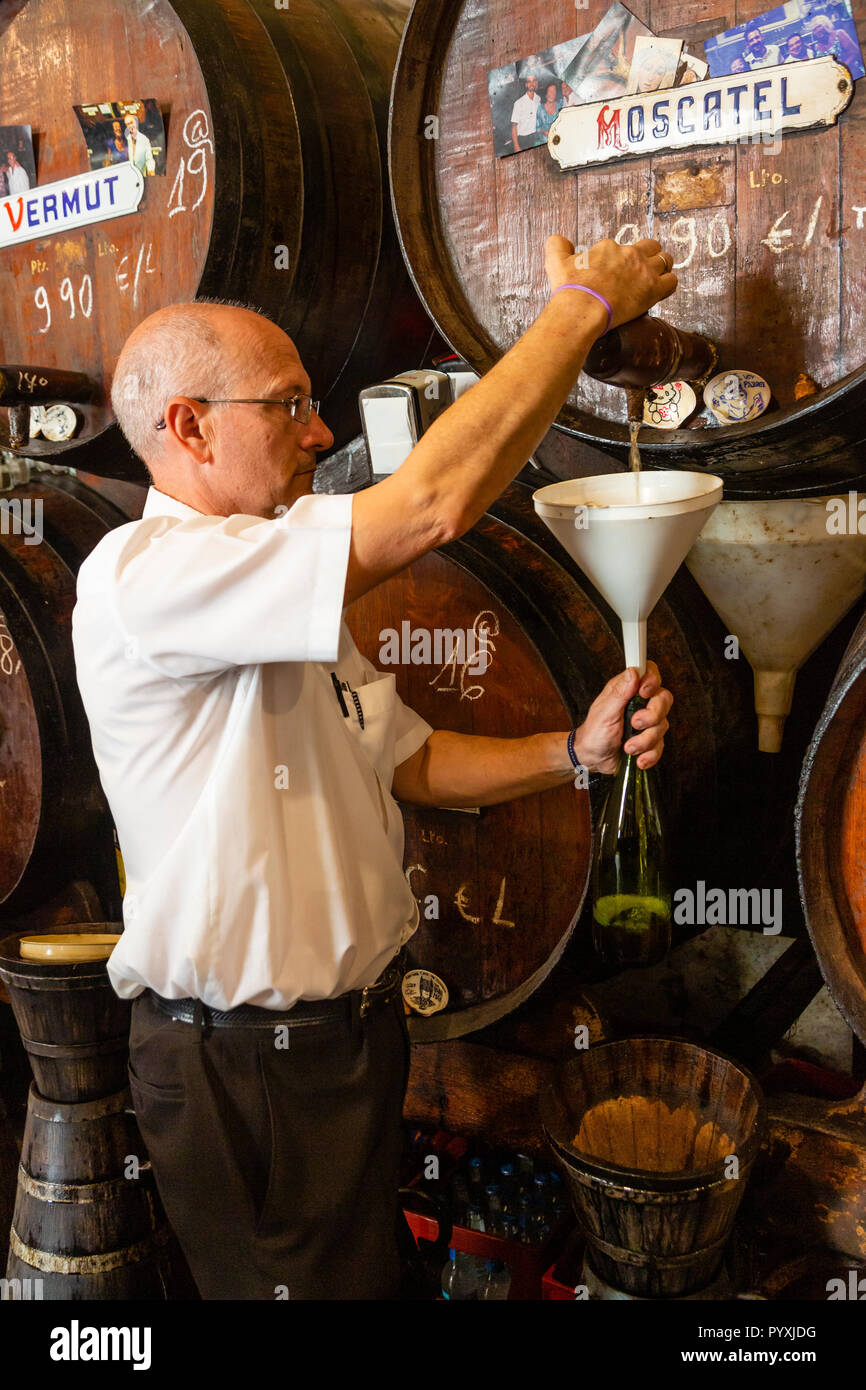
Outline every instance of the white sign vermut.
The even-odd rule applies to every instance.
[[[562,109],[548,133],[549,152],[564,170],[679,149],[769,138],[780,132],[833,124],[852,98],[854,83],[847,68],[828,56],[711,79],[663,91],[628,96]]]
[[[25,193],[0,199],[0,247],[21,243],[132,213],[137,210],[144,188],[144,177],[135,165],[127,163],[78,175],[50,184],[38,186]]]

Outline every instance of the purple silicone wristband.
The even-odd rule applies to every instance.
[[[608,310],[608,322],[606,332],[611,330],[613,319],[613,310],[610,304],[601,294],[586,286],[579,284],[567,284],[559,287],[553,291],[550,297],[551,299],[556,294],[563,290],[580,290],[590,295],[599,301]]]

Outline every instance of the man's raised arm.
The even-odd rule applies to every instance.
[[[486,375],[435,422],[394,476],[354,496],[350,555],[345,590],[347,604],[432,549],[467,532],[518,473],[550,427],[574,385],[593,342],[607,329],[608,312],[595,297],[577,290],[565,290],[550,301],[524,335]],[[563,285],[582,284],[602,295],[613,309],[612,327],[636,318],[675,290],[678,278],[666,268],[671,264],[656,241],[646,240],[627,247],[606,239],[592,248],[586,258],[575,258],[573,245],[562,236],[552,236],[546,242],[546,271],[552,292]]]

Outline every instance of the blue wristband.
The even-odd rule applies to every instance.
[[[574,786],[580,788],[587,789],[589,776],[588,770],[580,763],[575,753],[574,745],[577,729],[575,728],[568,734],[567,745],[568,753],[573,767],[575,771]]]

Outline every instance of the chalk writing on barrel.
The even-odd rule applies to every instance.
[[[169,219],[184,211],[195,211],[205,199],[208,183],[207,150],[214,152],[214,146],[210,134],[206,112],[196,108],[186,119],[183,129],[183,140],[191,153],[180,157],[178,169],[169,197]],[[201,187],[197,198],[189,210],[184,200],[184,185],[187,172],[199,175],[201,179]]]
[[[15,644],[4,621],[0,623],[0,670],[4,675],[11,676],[15,675],[20,668],[20,661],[15,661]]]
[[[453,645],[451,655],[441,669],[428,684],[440,693],[459,693],[460,699],[477,700],[485,693],[484,685],[466,685],[467,674],[472,675],[489,670],[496,650],[492,638],[500,633],[500,622],[497,614],[491,610],[483,610],[475,616],[471,631],[473,636],[472,651],[467,651],[463,662],[459,663],[457,642]],[[446,672],[450,672],[450,680],[442,684],[438,684]]]

